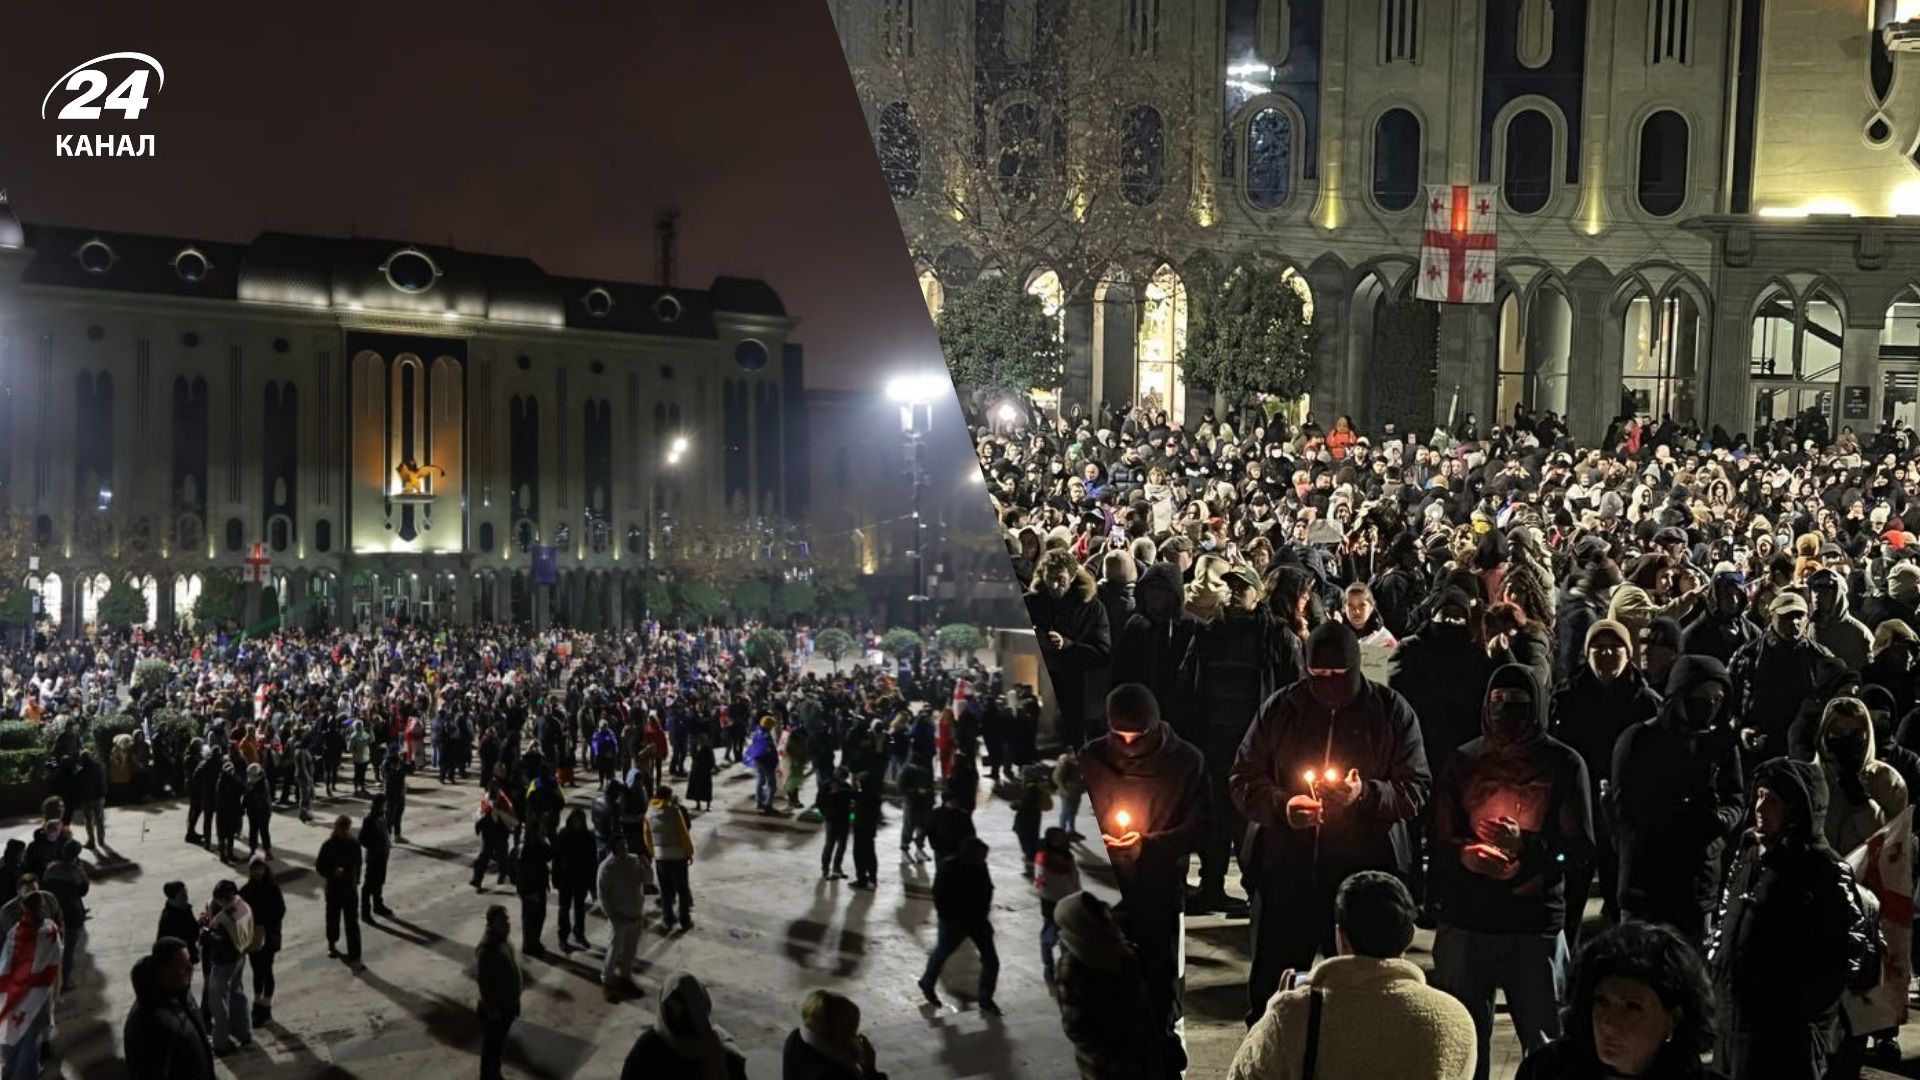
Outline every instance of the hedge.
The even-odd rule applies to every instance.
[[[151,727],[156,736],[164,735],[172,752],[176,757],[185,753],[193,740],[201,736],[201,724],[188,713],[179,710],[165,709],[157,712],[153,718]]]
[[[44,782],[45,778],[44,766],[46,757],[40,749],[0,749],[0,785],[13,785]]]
[[[144,692],[150,692],[166,685],[173,677],[172,667],[166,661],[155,659],[142,659],[135,664],[132,677],[133,685]]]
[[[0,721],[0,750],[29,750],[44,753],[45,733],[40,724],[27,721]]]
[[[95,759],[104,764],[109,758],[114,738],[121,734],[131,734],[140,731],[139,722],[129,715],[123,713],[94,718],[91,731]]]

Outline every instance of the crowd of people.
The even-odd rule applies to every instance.
[[[471,789],[475,892],[511,891],[518,910],[492,903],[474,957],[482,1078],[498,1078],[523,991],[522,958],[595,950],[609,1002],[637,995],[633,962],[652,908],[662,935],[694,931],[693,818],[714,804],[716,775],[733,764],[755,773],[755,809],[819,825],[823,878],[840,878],[850,845],[860,889],[878,885],[880,826],[897,803],[901,860],[939,859],[934,887],[940,942],[922,987],[930,998],[947,953],[970,938],[983,956],[979,1011],[997,1016],[985,843],[973,835],[981,747],[991,745],[987,783],[1013,783],[1029,808],[1050,797],[1052,769],[1033,760],[1038,700],[1028,687],[1005,692],[977,658],[949,668],[936,656],[839,672],[750,658],[751,629],[686,632],[652,624],[621,634],[395,624],[231,642],[171,635],[49,643],[0,655],[0,718],[45,725],[50,757],[42,824],[0,856],[0,971],[9,981],[9,1010],[0,1036],[7,1078],[39,1076],[76,955],[84,948],[89,851],[97,867],[119,857],[107,843],[108,770],[92,751],[92,727],[121,712],[137,725],[113,740],[126,791],[179,799],[188,813],[181,840],[229,866],[200,905],[184,880],[161,885],[153,947],[131,972],[137,1000],[122,1037],[131,1076],[174,1079],[211,1077],[216,1056],[246,1052],[258,1026],[275,1023],[275,958],[284,950],[318,948],[318,926],[297,926],[282,891],[272,826],[278,815],[336,817],[314,856],[328,956],[361,968],[361,925],[397,918],[384,896],[392,862],[406,859],[409,792],[430,785]],[[623,1078],[744,1076],[745,1060],[720,1025],[697,974],[682,971],[661,983],[654,1022],[633,1045]],[[822,990],[809,996],[782,1057],[788,1078],[879,1078],[854,1001]],[[1043,833],[1036,813],[1016,831],[1057,900],[1078,888],[1063,829]],[[165,666],[159,678],[135,674],[153,660]]]
[[[1045,416],[977,395],[969,421],[1053,686],[1060,742],[1076,756],[1123,896],[1119,926],[1146,979],[1150,1023],[1177,1062],[1179,913],[1251,918],[1247,1034],[1235,1078],[1318,1076],[1488,1077],[1496,992],[1503,996],[1532,1080],[1596,1076],[1779,1078],[1856,1076],[1864,1060],[1896,1061],[1911,967],[1912,801],[1920,798],[1915,659],[1920,655],[1920,555],[1914,433],[1896,424],[1860,434],[1811,413],[1747,436],[1623,416],[1596,447],[1575,443],[1560,418],[1517,409],[1512,422],[1362,433],[1344,416],[1328,428],[1262,408],[1178,423],[1153,403]],[[1400,960],[1417,924],[1434,930],[1430,972]],[[1116,1031],[1076,1034],[1090,1055]],[[1245,901],[1227,889],[1235,864]]]

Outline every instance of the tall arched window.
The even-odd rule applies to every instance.
[[[1056,337],[1061,340],[1065,340],[1064,313],[1064,291],[1059,276],[1055,271],[1049,269],[1033,274],[1026,288],[1027,293],[1039,299],[1048,318],[1054,322]]]
[[[1254,114],[1247,126],[1247,156],[1246,191],[1249,202],[1258,209],[1273,209],[1285,203],[1290,193],[1293,174],[1293,126],[1290,116],[1279,108],[1267,107]]]
[[[1643,292],[1630,300],[1625,310],[1622,340],[1622,385],[1636,415],[1657,420],[1670,415],[1677,420],[1698,419],[1698,387],[1704,323],[1698,303],[1685,291],[1675,291],[1657,301]]]
[[[1166,409],[1174,420],[1183,418],[1186,405],[1184,382],[1176,363],[1186,344],[1188,309],[1187,291],[1179,275],[1169,265],[1161,264],[1145,287],[1141,305],[1140,326],[1136,352],[1136,384],[1142,402],[1151,401]]]
[[[1372,191],[1375,202],[1386,211],[1405,210],[1419,198],[1421,143],[1421,126],[1417,117],[1407,109],[1392,109],[1383,113],[1376,122],[1374,141]]]
[[[1165,144],[1164,121],[1159,111],[1151,106],[1139,104],[1128,112],[1124,126],[1120,160],[1122,196],[1133,206],[1149,206],[1158,200],[1164,187],[1165,165]]]
[[[1754,310],[1750,326],[1749,366],[1752,421],[1756,428],[1778,420],[1791,420],[1810,411],[1819,411],[1831,422],[1834,416],[1834,389],[1839,377],[1843,324],[1840,307],[1830,296],[1818,290],[1799,304],[1784,288],[1776,286],[1766,292]]]
[[[1535,411],[1551,410],[1564,416],[1567,412],[1573,323],[1571,307],[1565,295],[1556,288],[1542,287],[1522,306],[1517,294],[1507,294],[1499,309],[1497,416],[1504,423],[1515,414],[1515,406],[1522,404]]]
[[[1506,128],[1503,194],[1508,207],[1516,213],[1533,215],[1544,208],[1553,192],[1553,175],[1556,164],[1554,125],[1546,114],[1536,109],[1525,109],[1512,116]]]
[[[1034,107],[1026,103],[1016,103],[1006,107],[1001,113],[998,128],[998,172],[1002,194],[1021,201],[1032,199],[1036,191],[1042,153],[1038,117]]]
[[[1670,109],[1651,113],[1643,123],[1639,145],[1637,196],[1641,208],[1651,215],[1665,217],[1677,212],[1684,203],[1688,176],[1689,132],[1685,118]]]
[[[917,194],[921,159],[920,137],[908,105],[904,102],[892,102],[880,112],[877,138],[879,158],[891,192],[895,198],[910,198]]]

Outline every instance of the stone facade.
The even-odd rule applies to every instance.
[[[1324,421],[1345,412],[1365,426],[1388,416],[1428,423],[1470,412],[1509,419],[1516,403],[1567,413],[1577,436],[1598,439],[1629,393],[1634,412],[1719,422],[1735,433],[1812,406],[1854,427],[1913,417],[1920,374],[1920,296],[1913,292],[1920,187],[1920,73],[1911,53],[1888,51],[1879,28],[1920,13],[1895,0],[1108,0],[836,0],[835,19],[877,132],[889,107],[899,129],[902,69],[924,56],[961,54],[975,65],[980,146],[991,153],[996,116],[1062,73],[1047,28],[1113,37],[1144,85],[1193,87],[1182,100],[1141,101],[1164,117],[1163,200],[1178,200],[1181,222],[1174,234],[1061,301],[1068,358],[1062,405],[1127,400],[1170,374],[1148,362],[1164,355],[1190,262],[1257,254],[1295,275],[1310,293],[1319,355],[1310,409]],[[1403,332],[1422,233],[1425,184],[1499,184],[1497,302],[1430,309],[1411,349]],[[979,265],[934,197],[941,178],[921,176],[915,193],[895,200],[933,307]],[[1050,265],[999,267],[1045,292]],[[1195,393],[1185,403],[1190,418],[1210,403]],[[1125,86],[1128,68],[1098,76]]]
[[[84,629],[112,575],[135,574],[156,625],[169,626],[188,611],[207,574],[244,576],[256,544],[282,607],[306,604],[308,618],[343,621],[391,612],[451,620],[510,619],[617,627],[638,619],[654,540],[674,521],[750,512],[776,521],[806,514],[809,476],[801,348],[788,340],[796,321],[764,282],[722,277],[703,290],[552,276],[528,260],[386,241],[265,234],[243,245],[30,225],[23,230],[0,205],[0,483],[6,507],[30,520],[40,554],[39,587],[65,633]],[[532,548],[556,546],[557,584],[532,584]]]

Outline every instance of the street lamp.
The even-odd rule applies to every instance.
[[[660,471],[656,470],[653,475],[647,512],[646,553],[648,580],[658,574],[658,535],[664,528],[662,522],[668,515],[662,503],[663,486]],[[665,468],[677,468],[690,449],[690,438],[683,434],[674,437],[669,444],[663,460]]]
[[[914,543],[909,555],[915,560],[915,583],[907,600],[916,606],[916,623],[923,636],[927,626],[929,611],[928,579],[926,571],[927,523],[922,509],[927,478],[925,467],[925,442],[931,428],[932,402],[939,395],[949,392],[950,383],[945,377],[929,373],[900,375],[889,380],[886,386],[887,398],[900,404],[902,430],[908,441],[910,475],[913,486],[912,518],[914,525]]]

